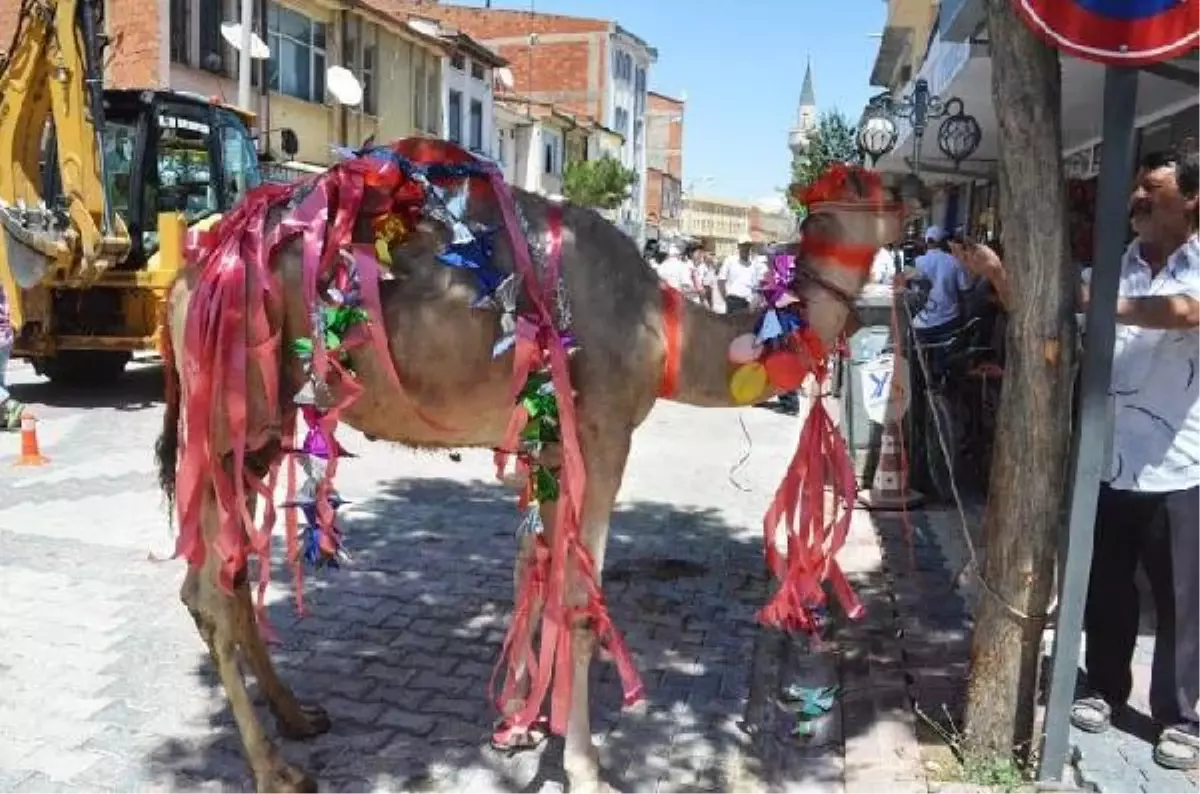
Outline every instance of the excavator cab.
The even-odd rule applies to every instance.
[[[121,219],[129,237],[129,252],[96,281],[86,285],[58,284],[50,291],[52,329],[35,322],[18,336],[16,353],[29,355],[37,371],[57,381],[82,385],[103,383],[117,377],[136,350],[153,349],[159,321],[158,308],[174,273],[181,264],[182,237],[187,228],[211,223],[262,182],[256,148],[243,112],[197,95],[173,90],[104,90],[104,125],[97,131],[105,198],[114,215]],[[42,161],[42,202],[66,226],[69,206],[63,190],[57,137],[52,122],[46,129]],[[39,347],[52,340],[54,355],[45,355]]]
[[[128,258],[114,266],[116,270],[133,271],[146,269],[160,252],[160,214],[179,212],[187,227],[228,211],[262,180],[254,141],[240,112],[189,93],[169,91],[105,90],[105,125],[100,134],[107,197],[114,212],[124,220],[131,242]],[[61,174],[55,167],[43,171],[43,198],[50,207],[62,202]],[[57,163],[57,141],[51,126],[43,162]]]

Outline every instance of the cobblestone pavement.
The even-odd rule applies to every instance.
[[[904,660],[934,656],[928,634],[906,622],[909,575],[897,575],[895,541],[879,544],[866,516],[858,515],[841,561],[870,610],[866,621],[838,629],[816,649],[755,628],[754,611],[766,601],[759,521],[796,440],[797,421],[763,411],[705,411],[664,404],[638,432],[609,547],[605,586],[616,623],[625,632],[649,691],[645,708],[619,714],[620,693],[610,665],[594,665],[593,726],[605,767],[622,789],[644,791],[924,791],[910,698],[938,683],[929,677],[908,678]],[[149,561],[171,550],[162,500],[154,485],[152,450],[160,419],[157,371],[134,371],[117,404],[88,407],[35,384],[17,391],[42,418],[40,438],[51,465],[38,469],[10,469],[17,436],[0,436],[0,762],[0,791],[246,790],[250,785],[231,718],[200,641],[177,597],[181,565]],[[308,579],[309,617],[297,621],[289,588],[279,574],[269,596],[280,670],[303,697],[321,701],[335,721],[332,732],[309,743],[282,743],[284,755],[318,775],[323,790],[558,790],[563,784],[558,747],[501,759],[486,746],[493,714],[485,694],[510,608],[516,515],[513,496],[492,484],[489,453],[467,450],[460,461],[364,440],[346,431],[344,443],[361,457],[346,463],[339,474],[352,566]],[[775,693],[792,684],[842,684],[843,697],[806,739],[795,738]],[[730,470],[747,446],[739,416],[752,443],[749,460],[731,476]],[[37,381],[19,369],[11,380]]]
[[[1197,790],[1196,771],[1184,773],[1164,769],[1154,762],[1152,752],[1157,733],[1149,717],[1148,695],[1154,640],[1154,615],[1148,586],[1143,586],[1141,597],[1143,619],[1132,666],[1134,685],[1130,703],[1132,710],[1125,718],[1118,719],[1113,729],[1102,734],[1090,734],[1071,728],[1070,741],[1075,759],[1076,774],[1081,785],[1102,792],[1149,792],[1157,794]],[[945,578],[948,583],[969,558],[958,515],[951,511],[930,511],[921,516],[920,524],[927,528],[948,557]],[[982,507],[975,507],[968,512],[968,521],[976,547],[981,556],[985,550],[981,529],[983,514]],[[973,578],[963,581],[962,593],[969,603],[978,598],[978,588]],[[1043,659],[1044,670],[1048,671],[1054,632],[1048,629],[1043,644],[1046,655]]]

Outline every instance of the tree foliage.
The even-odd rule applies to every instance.
[[[804,186],[811,185],[832,162],[859,163],[861,158],[856,141],[857,130],[839,110],[821,113],[816,128],[811,135],[806,152],[802,156],[794,157],[792,164],[792,183]],[[788,199],[793,211],[803,215],[804,208],[789,196]]]
[[[577,204],[598,209],[615,209],[628,197],[630,190],[637,178],[636,172],[624,166],[615,158],[606,155],[598,160],[574,161],[568,164],[563,174],[563,195],[569,200]]]

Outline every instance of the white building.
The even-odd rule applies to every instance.
[[[447,53],[442,60],[442,77],[441,96],[442,118],[440,131],[443,137],[479,154],[494,157],[493,146],[496,139],[494,120],[494,88],[496,71],[507,66],[506,60],[463,32],[449,28],[435,20],[410,16],[408,24],[420,32],[440,38],[447,46]]]
[[[638,178],[630,199],[617,213],[617,223],[642,245],[645,239],[647,188],[646,124],[648,79],[650,67],[657,61],[657,51],[642,40],[617,25],[609,40],[609,81],[610,89],[607,93],[604,125],[624,137],[620,160],[625,166],[634,170]]]

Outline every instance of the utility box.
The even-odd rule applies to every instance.
[[[867,463],[877,458],[882,426],[871,421],[868,415],[867,401],[870,394],[867,390],[878,388],[871,376],[878,367],[873,366],[882,356],[894,354],[892,292],[891,286],[869,285],[856,304],[857,314],[862,327],[849,337],[847,355],[840,368],[839,398],[841,413],[840,429],[855,466],[856,475],[869,477],[874,466]],[[902,370],[901,376],[906,377],[906,370]],[[907,389],[909,384],[905,383],[900,386]]]

